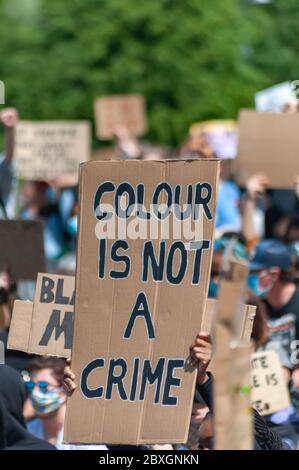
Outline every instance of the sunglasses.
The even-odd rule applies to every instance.
[[[25,386],[28,392],[30,393],[34,390],[35,386],[38,386],[40,390],[41,391],[45,393],[46,392],[49,390],[56,390],[59,388],[57,387],[52,385],[45,381],[34,382],[33,380],[30,380],[25,382]]]

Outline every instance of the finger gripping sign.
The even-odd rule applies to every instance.
[[[76,443],[112,443],[127,444],[183,442],[187,439],[195,381],[195,371],[185,367],[190,345],[201,326],[202,311],[205,307],[211,263],[219,165],[217,160],[143,162],[135,161],[89,162],[80,166],[80,215],[77,260],[74,334],[71,366],[77,378],[78,387],[73,396],[68,400],[64,441]]]

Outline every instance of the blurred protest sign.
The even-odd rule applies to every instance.
[[[294,178],[298,173],[299,163],[299,156],[298,152],[299,140],[299,113],[261,113],[251,110],[241,110],[239,118],[239,142],[238,157],[236,161],[240,184],[244,185],[247,179],[251,176],[258,173],[263,173],[268,177],[270,188],[293,188]]]
[[[254,353],[251,358],[251,384],[252,382],[251,397],[252,405],[263,415],[268,415],[287,408],[290,404],[290,398],[288,389],[282,371],[282,367],[278,356],[275,351],[269,351],[263,352]]]
[[[256,306],[252,305],[249,305],[245,304],[244,307],[244,314],[241,329],[241,343],[244,344],[250,345],[251,343],[251,336],[253,328],[254,320],[256,313]]]
[[[52,355],[62,357],[70,357],[73,337],[74,309],[74,298],[75,278],[70,276],[65,276],[39,273],[38,275],[34,303],[26,301],[15,301],[14,306],[8,341],[8,348],[21,351],[43,355]]]
[[[7,271],[14,281],[27,280],[35,280],[39,271],[45,271],[44,247],[43,232],[43,226],[42,222],[38,221],[8,220],[0,220],[0,271]]]
[[[209,121],[206,121],[193,124],[190,128],[189,131],[190,136],[195,137],[204,136],[206,139],[208,144],[213,151],[216,157],[223,159],[231,159],[235,158],[237,154],[238,138],[238,129],[237,122],[233,120],[213,120]]]
[[[255,106],[257,111],[262,112],[282,112],[287,104],[291,103],[295,100],[295,96],[292,81],[288,81],[273,86],[256,93],[255,96]]]
[[[96,127],[96,134],[99,139],[112,139],[121,128],[123,128],[132,136],[143,136],[147,130],[147,124],[145,106],[145,101],[143,95],[114,95],[98,98],[96,99],[94,104]]]
[[[79,163],[90,159],[91,134],[90,123],[87,121],[42,121],[38,122],[26,121],[22,121],[16,126],[15,147],[14,153],[15,159],[17,176],[24,179],[31,180],[48,180],[63,176],[70,176],[78,174]]]
[[[187,440],[196,375],[194,371],[184,367],[189,354],[189,347],[200,327],[202,314],[205,304],[210,273],[219,168],[219,160],[193,161],[149,161],[91,162],[81,165],[80,178],[80,216],[76,278],[75,323],[71,365],[80,385],[68,402],[64,438],[65,442],[90,443],[117,443],[126,444],[183,442]],[[182,228],[183,222],[200,227],[199,233],[177,233]],[[182,221],[183,209],[187,210]]]
[[[248,272],[248,267],[246,263],[235,259],[228,253],[224,258],[222,269],[220,288],[216,313],[215,334],[215,352],[213,360],[213,369],[215,381],[214,388],[214,415],[215,437],[215,450],[252,450],[252,418],[250,412],[250,346],[241,339],[244,329],[243,309],[242,305]]]
[[[240,337],[240,341],[244,344],[250,344],[250,340],[253,326],[253,323],[256,311],[256,306],[245,304],[244,303],[243,308],[241,323],[241,326],[239,330]],[[217,310],[217,306],[218,302],[216,299],[208,298],[206,303],[206,307],[203,313],[202,319],[201,330],[205,332],[211,333],[213,323],[215,322],[215,318]]]

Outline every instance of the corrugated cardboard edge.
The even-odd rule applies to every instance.
[[[240,409],[242,416],[235,416],[234,411],[236,410],[234,400],[236,391],[234,389],[237,384],[239,388],[238,378],[236,375],[235,367],[239,367],[247,361],[248,367],[243,372],[248,374],[250,364],[249,357],[250,346],[242,345],[238,338],[238,348],[231,348],[231,343],[235,338],[236,333],[235,328],[239,314],[243,313],[244,309],[241,304],[248,274],[248,265],[243,262],[239,262],[233,259],[228,259],[223,267],[223,271],[218,303],[217,308],[215,331],[216,345],[214,361],[214,374],[215,378],[214,391],[214,400],[215,450],[226,450],[251,449],[251,433],[248,432],[251,428],[251,415],[247,413],[247,409],[244,405],[244,400],[240,400]],[[243,434],[239,433],[234,423],[242,423],[244,430]],[[240,353],[242,349],[242,358],[236,353],[237,349]],[[232,424],[232,416],[234,420]]]
[[[7,348],[10,349],[29,353],[29,347],[30,333],[33,311],[33,302],[29,301],[16,300],[14,304],[11,321],[8,338]]]
[[[83,174],[84,168],[87,163],[81,163],[79,166],[79,190],[78,199],[80,206],[78,217],[78,232],[77,245],[76,256],[77,260],[76,264],[75,285],[75,307],[77,304],[77,297],[79,293],[79,278],[78,274],[81,263],[81,232],[82,234],[81,226],[83,218],[82,214],[83,212],[83,204],[82,206],[81,201],[83,190]],[[63,435],[63,443],[71,443],[67,437],[68,431],[68,419],[70,403],[70,399],[67,399],[66,404],[66,411],[64,428]],[[74,320],[73,341],[73,345],[75,344],[77,335],[78,334],[77,330],[78,328],[76,318]],[[72,350],[71,363],[74,359],[74,354]],[[73,443],[74,444],[81,444],[79,443]]]

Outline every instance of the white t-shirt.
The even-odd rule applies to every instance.
[[[105,445],[81,445],[63,444],[63,428],[61,428],[60,432],[59,432],[55,446],[59,450],[108,450]],[[27,424],[27,428],[29,432],[39,439],[46,440],[44,435],[44,431],[43,427],[42,420],[37,418]]]

